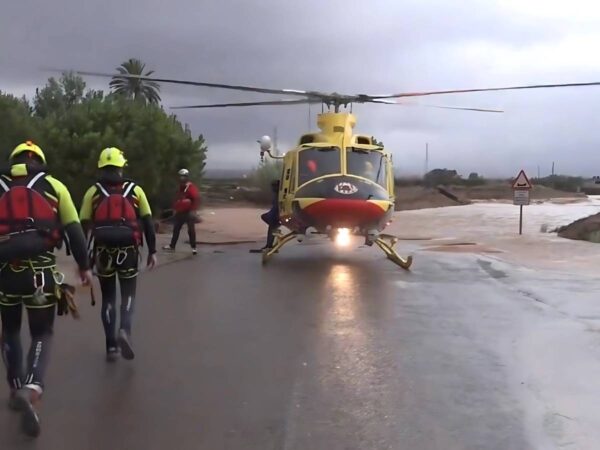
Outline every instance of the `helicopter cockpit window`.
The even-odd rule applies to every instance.
[[[349,148],[347,154],[347,173],[350,175],[360,176],[378,184],[387,189],[387,159],[383,153],[376,151],[371,151],[354,148]]]
[[[314,179],[326,175],[341,173],[340,154],[340,150],[336,147],[327,147],[325,148],[313,147],[300,150],[298,158],[298,187]]]

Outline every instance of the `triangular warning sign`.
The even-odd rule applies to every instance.
[[[531,189],[532,185],[524,171],[525,170],[521,170],[513,183],[512,188],[516,190],[525,189]]]

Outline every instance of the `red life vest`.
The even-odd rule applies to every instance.
[[[105,186],[100,183],[95,184],[101,196],[94,209],[92,234],[96,245],[101,245],[111,247],[122,247],[134,245],[141,245],[142,241],[141,229],[138,217],[136,201],[133,196],[135,185],[131,181],[114,185]]]
[[[185,187],[181,186],[178,191],[177,197],[173,208],[176,213],[185,213],[191,211],[193,203],[188,192],[192,183],[188,182]]]
[[[47,197],[38,182],[45,180],[46,175],[43,171],[31,176],[19,177],[8,180],[0,179],[0,188],[3,192],[0,198],[0,261],[5,262],[31,258],[52,250],[60,246],[62,241],[62,227],[58,214],[58,202]]]

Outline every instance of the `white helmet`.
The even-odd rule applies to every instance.
[[[189,170],[188,170],[184,168],[178,171],[178,175],[181,176],[189,176]]]

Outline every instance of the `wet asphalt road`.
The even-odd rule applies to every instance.
[[[105,363],[99,308],[92,309],[85,298],[82,321],[58,318],[54,349],[42,411],[43,434],[35,443],[19,435],[17,417],[0,408],[0,449],[227,449],[294,450],[317,449],[531,449],[516,393],[502,357],[498,338],[514,311],[503,308],[503,298],[512,294],[498,285],[497,274],[475,256],[418,253],[412,273],[406,273],[385,260],[376,248],[340,253],[330,246],[311,243],[288,246],[264,269],[257,255],[248,253],[248,247],[227,247],[220,254],[206,248],[198,258],[171,264],[141,278],[134,328],[135,362]],[[2,384],[0,397],[5,400],[8,390]]]

